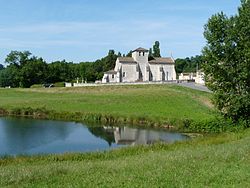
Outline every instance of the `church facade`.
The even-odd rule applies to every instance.
[[[116,61],[115,69],[104,73],[103,80],[102,78],[102,83],[109,83],[134,82],[165,81],[169,81],[176,80],[175,63],[174,59],[170,57],[162,58],[154,58],[151,60],[148,59],[149,55],[149,50],[142,48],[138,48],[132,52],[132,57],[118,57]]]

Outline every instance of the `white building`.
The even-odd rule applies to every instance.
[[[179,76],[179,80],[182,81],[193,81],[198,84],[205,85],[204,74],[204,72],[198,71],[195,73],[192,72],[188,73],[181,73]]]
[[[112,70],[105,72],[101,83],[133,82],[137,82],[158,81],[167,81],[176,80],[175,64],[174,59],[169,57],[165,58],[155,58],[149,61],[148,59],[149,51],[143,48],[139,48],[134,50],[131,57],[121,57],[117,58],[116,63],[114,70]]]

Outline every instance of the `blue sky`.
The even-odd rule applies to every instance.
[[[3,63],[6,56],[11,50],[28,50],[37,56],[42,57],[47,61],[64,60],[77,62],[82,61],[93,61],[106,55],[109,49],[113,49],[122,53],[125,53],[138,47],[150,48],[156,40],[160,41],[162,56],[168,56],[172,53],[175,58],[192,56],[200,54],[201,50],[205,43],[203,36],[203,26],[211,15],[221,11],[225,12],[228,15],[233,15],[237,12],[237,8],[240,4],[240,0],[0,0],[0,63]]]

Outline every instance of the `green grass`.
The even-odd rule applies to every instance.
[[[232,133],[223,133],[169,145],[163,144],[158,144],[147,146],[128,147],[111,151],[82,154],[71,154],[27,157],[28,156],[8,157],[0,159],[0,187],[250,187],[250,129]],[[97,121],[103,118],[129,120],[156,122],[162,125],[170,123],[175,126],[180,120],[188,127],[190,121],[197,122],[192,125],[194,129],[198,129],[198,122],[204,122],[215,121],[216,113],[210,102],[211,94],[173,85],[143,85],[139,86],[122,86],[79,88],[54,88],[46,89],[42,88],[26,89],[0,89],[0,114],[25,115],[32,115],[46,113],[48,118],[64,117],[71,120],[83,120],[87,115]]]
[[[45,109],[45,111],[53,111],[54,114],[62,114],[62,116],[67,116],[67,114],[73,114],[77,113],[77,115],[69,115],[69,119],[74,120],[77,116],[92,115],[97,116],[117,119],[121,118],[124,121],[132,120],[156,122],[162,124],[166,123],[171,124],[187,119],[195,121],[201,121],[210,120],[214,118],[215,113],[212,108],[210,101],[211,94],[204,92],[181,87],[174,85],[140,85],[138,86],[109,86],[99,87],[77,88],[52,88],[48,89],[44,88],[24,89],[0,89],[0,108],[12,112],[18,109],[30,108],[35,109]]]
[[[146,146],[130,147],[106,152],[102,152],[87,154],[72,154],[30,157],[7,158],[0,160],[0,186],[19,187],[250,187],[250,129],[243,132],[235,133],[228,133],[196,139],[194,140],[170,145],[158,144],[150,146]]]

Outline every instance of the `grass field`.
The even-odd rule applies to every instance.
[[[72,154],[30,157],[21,157],[0,159],[0,187],[15,187],[246,187],[250,187],[250,129],[237,133],[226,133],[215,136],[211,136],[204,138],[198,138],[194,140],[182,143],[177,143],[170,145],[165,145],[159,144],[148,146],[130,147],[107,152],[84,154]]]
[[[170,145],[158,144],[147,146],[128,147],[111,151],[82,154],[71,154],[27,157],[23,156],[0,158],[0,187],[250,187],[250,128],[243,131],[212,135]],[[20,89],[0,89],[0,113],[16,115],[34,115],[32,113],[42,109],[53,117],[61,117],[64,115],[70,119],[80,116],[83,120],[87,113],[95,118],[98,114],[102,117],[108,116],[119,120],[134,119],[159,123],[159,125],[171,122],[174,126],[179,122],[189,120],[197,122],[215,120],[216,113],[210,101],[211,94],[173,85],[148,85],[146,86],[122,86],[82,88]],[[53,114],[59,114],[59,116],[53,116]],[[29,109],[31,113],[26,113]]]
[[[90,115],[98,115],[102,117],[107,116],[112,119],[122,119],[122,122],[133,120],[155,122],[161,124],[174,124],[185,119],[196,121],[200,121],[213,119],[215,114],[210,101],[211,94],[174,85],[142,85],[140,86],[111,86],[99,87],[77,88],[52,88],[48,89],[42,88],[38,89],[0,89],[0,108],[10,112],[19,109],[29,108],[36,109],[44,109],[66,116],[70,113],[76,113],[83,116],[87,114]]]

